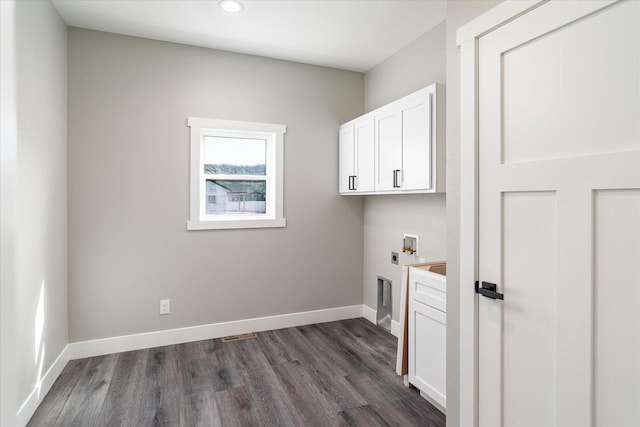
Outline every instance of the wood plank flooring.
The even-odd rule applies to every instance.
[[[397,340],[385,331],[363,319],[348,320],[258,333],[257,339],[225,343],[216,339],[70,361],[30,421],[29,426],[319,426],[445,426],[445,416],[418,395],[415,389],[406,388],[394,371]]]

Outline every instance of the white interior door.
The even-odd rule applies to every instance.
[[[478,263],[480,280],[496,284],[504,300],[478,297],[478,421],[479,427],[544,426],[640,427],[640,1],[593,1],[549,1],[481,37],[478,46],[478,183]]]

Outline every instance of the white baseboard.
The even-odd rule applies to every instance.
[[[67,345],[58,356],[39,381],[35,385],[29,395],[22,404],[16,414],[15,420],[17,425],[23,426],[27,424],[46,395],[70,359],[69,354],[69,345]]]
[[[377,311],[373,309],[366,305],[363,305],[363,316],[364,318],[372,323],[376,324],[377,323],[377,319],[376,315]]]
[[[395,336],[395,337],[399,337],[400,333],[400,326],[399,322],[392,320],[391,323],[391,334]]]
[[[241,320],[152,332],[71,343],[68,347],[70,359],[76,359],[162,346],[223,337],[233,335],[307,325],[362,317],[368,307],[360,305],[342,307]]]
[[[374,324],[377,324],[377,311],[371,308],[366,305],[363,305],[363,317],[367,320]],[[398,338],[400,331],[400,326],[399,322],[392,320],[391,323],[391,334]]]

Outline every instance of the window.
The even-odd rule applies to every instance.
[[[196,118],[188,118],[188,125],[191,131],[190,212],[190,218],[187,225],[188,230],[275,227],[284,227],[286,223],[283,214],[283,149],[285,125]]]

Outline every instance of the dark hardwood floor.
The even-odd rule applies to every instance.
[[[337,426],[445,426],[445,416],[423,399],[415,389],[406,388],[394,371],[397,339],[364,319],[348,320],[258,333],[256,339],[225,343],[216,339],[70,361],[30,421],[29,426]]]

